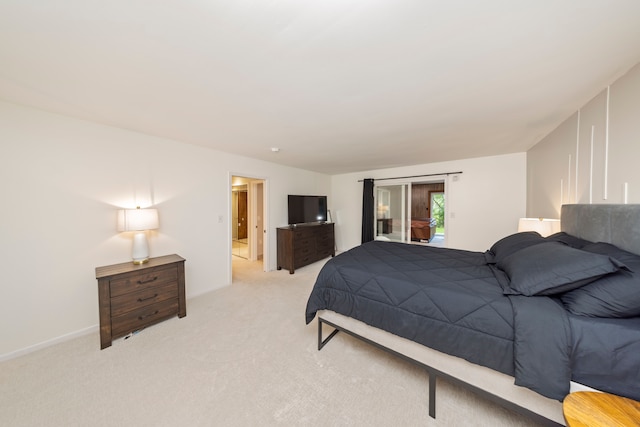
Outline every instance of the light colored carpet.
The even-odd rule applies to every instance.
[[[322,262],[299,269],[293,276],[284,270],[267,273],[261,272],[261,264],[234,258],[234,285],[188,300],[188,317],[172,319],[146,329],[129,339],[114,341],[113,347],[100,351],[98,333],[56,345],[0,364],[0,426],[257,426],[261,425],[342,426],[532,426],[536,424],[443,381],[438,381],[437,420],[428,417],[428,377],[422,370],[344,334],[339,334],[321,351],[317,351],[317,324],[304,325],[305,303]]]

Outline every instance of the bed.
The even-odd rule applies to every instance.
[[[327,262],[319,274],[308,301],[306,311],[307,324],[318,316],[318,349],[322,348],[340,330],[424,367],[429,373],[429,414],[435,418],[436,378],[440,377],[460,384],[506,407],[549,425],[564,424],[560,402],[569,392],[584,389],[596,389],[640,400],[640,255],[640,205],[563,205],[562,210],[562,232],[545,238],[533,233],[516,233],[497,242],[485,253],[376,241],[356,247]],[[325,339],[322,325],[332,326],[333,330]]]

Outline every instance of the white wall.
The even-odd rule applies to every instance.
[[[628,203],[640,203],[640,170],[638,163],[640,156],[640,63],[610,86],[609,97],[606,88],[589,102],[531,149],[527,152],[527,212],[528,216],[559,218],[561,203],[625,203],[625,182]],[[607,123],[607,108],[609,119]]]
[[[361,241],[362,183],[358,181],[364,178],[383,178],[463,171],[456,180],[449,176],[445,184],[447,197],[446,208],[448,213],[447,231],[448,247],[455,248],[483,251],[489,248],[491,244],[500,238],[516,232],[518,219],[524,215],[526,198],[526,153],[517,153],[508,155],[487,157],[378,170],[332,176],[332,199],[330,206],[336,226],[336,237],[338,250],[343,251],[359,245]]]
[[[324,175],[224,153],[191,145],[65,117],[0,101],[0,198],[2,205],[0,221],[0,258],[2,262],[0,304],[0,360],[47,342],[95,328],[98,323],[97,286],[94,267],[130,261],[131,236],[115,232],[117,208],[154,205],[159,209],[160,229],[150,234],[150,256],[177,253],[186,259],[187,298],[229,285],[230,247],[230,174],[262,177],[268,180],[269,269],[276,269],[276,227],[287,224],[287,194],[328,194],[330,202],[330,178]],[[218,223],[218,215],[223,215],[224,223]]]

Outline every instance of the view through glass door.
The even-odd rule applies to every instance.
[[[391,185],[376,185],[376,214],[375,235],[377,240],[389,240],[393,241],[406,242],[410,240],[410,208],[409,203],[411,196],[411,187],[410,183],[402,183]]]
[[[443,180],[438,182],[406,182],[390,185],[376,184],[376,214],[375,233],[376,239],[403,242],[412,242],[440,246],[444,246],[445,220],[445,184]]]
[[[428,243],[432,245],[444,245],[445,215],[445,184],[443,180],[436,182],[416,182],[412,183],[411,213],[411,240],[420,243]]]
[[[431,217],[436,220],[436,236],[444,235],[445,225],[445,192],[432,191],[430,194],[430,199]]]

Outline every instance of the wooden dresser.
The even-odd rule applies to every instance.
[[[277,229],[277,270],[284,268],[289,270],[290,274],[294,274],[295,269],[299,268],[330,256],[335,256],[335,248],[334,223],[324,223],[320,224],[303,224],[295,226],[281,227]]]
[[[98,281],[100,333],[101,349],[111,346],[112,340],[176,315],[181,318],[186,316],[184,259],[175,254],[150,259],[146,264],[136,265],[130,262],[96,268],[96,277]]]

